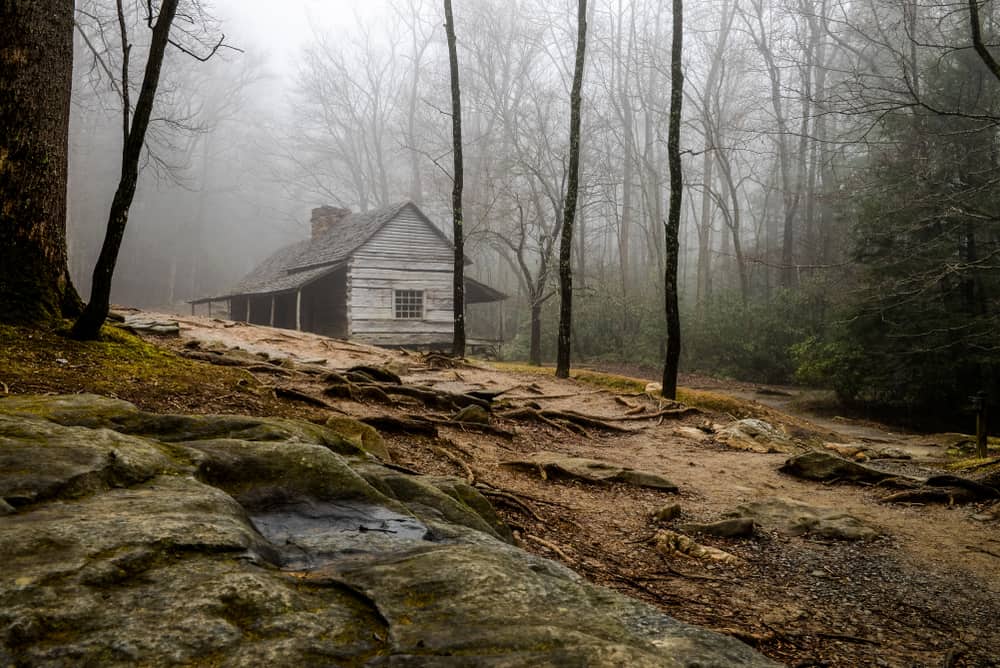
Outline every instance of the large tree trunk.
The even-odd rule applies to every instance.
[[[462,197],[463,185],[463,162],[459,73],[455,32],[451,0],[444,0],[444,6],[449,57],[452,106],[452,135],[454,167],[452,199],[454,247],[453,292],[454,324],[452,354],[457,357],[464,357],[466,342],[465,318],[464,259],[463,217]]]
[[[557,340],[557,363],[555,375],[561,378],[569,378],[572,318],[572,275],[571,264],[574,221],[577,207],[580,161],[581,97],[585,58],[587,17],[587,0],[578,0],[578,30],[574,74],[571,97],[570,147],[567,190],[563,210],[563,223],[561,232],[560,255],[560,316]]]
[[[37,324],[79,312],[79,300],[69,278],[66,245],[66,201],[68,132],[72,76],[74,3],[70,0],[0,0],[0,322]]]
[[[537,366],[541,366],[541,310],[542,306],[540,301],[532,299],[530,310],[530,337],[529,360],[530,364]]]
[[[110,208],[108,225],[103,246],[94,270],[90,300],[72,330],[73,337],[81,339],[95,339],[108,314],[112,280],[138,179],[138,164],[150,119],[170,31],[177,8],[178,0],[164,0],[152,31],[151,43],[141,89],[128,135],[123,150],[121,178]]]
[[[662,395],[669,399],[676,399],[681,340],[677,277],[679,242],[678,236],[682,202],[683,180],[681,170],[680,141],[680,130],[683,94],[682,47],[683,5],[682,0],[673,0],[673,33],[671,51],[671,91],[668,136],[668,161],[670,168],[670,195],[668,217],[665,227],[666,264],[664,281],[667,342],[662,384]]]

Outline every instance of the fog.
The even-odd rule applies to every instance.
[[[904,284],[873,282],[863,241],[903,219],[890,214],[907,206],[934,207],[946,185],[953,205],[960,189],[992,181],[959,159],[994,143],[998,82],[969,45],[968,16],[944,3],[822,0],[714,0],[688,4],[685,18],[683,146],[684,205],[680,236],[680,288],[686,328],[685,363],[761,379],[788,380],[809,360],[808,344],[825,341],[850,295],[871,300]],[[205,63],[173,50],[164,66],[165,78],[115,281],[114,302],[186,311],[186,300],[220,294],[280,245],[306,237],[310,208],[325,204],[363,210],[411,198],[447,233],[450,228],[450,151],[449,82],[440,3],[423,0],[372,2],[221,0],[206,8],[205,45],[224,33],[228,45]],[[470,274],[511,295],[503,313],[508,355],[526,356],[535,319],[546,358],[554,348],[556,257],[565,188],[576,3],[554,0],[466,0],[456,3],[466,162],[465,210]],[[573,351],[579,358],[626,364],[657,364],[663,347],[664,220],[669,192],[666,146],[671,8],[660,1],[595,0],[589,7],[581,193],[574,259],[577,300]],[[111,2],[90,0],[81,4],[72,126],[69,239],[73,275],[84,296],[117,178],[122,104],[109,75],[121,66]],[[133,69],[140,67],[145,26],[133,15]],[[996,243],[996,229],[979,231],[980,248]],[[992,35],[994,17],[985,8],[984,27]]]

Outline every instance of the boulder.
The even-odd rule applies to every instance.
[[[522,459],[501,462],[502,466],[536,473],[544,479],[568,479],[597,484],[604,483],[617,483],[675,493],[678,489],[676,485],[658,473],[633,469],[609,462],[593,459],[574,457],[552,452],[540,451]]]
[[[730,447],[737,449],[761,453],[772,453],[776,452],[789,453],[795,450],[795,443],[779,429],[764,420],[753,418],[747,418],[736,421],[717,430],[716,438]]]
[[[671,521],[677,518],[681,515],[682,511],[681,505],[677,503],[673,503],[664,506],[651,513],[651,517],[654,521],[663,523]]]
[[[470,405],[461,409],[453,416],[453,420],[459,422],[465,422],[479,424],[489,424],[490,419],[489,414],[485,409],[480,406],[474,405]]]
[[[345,416],[332,416],[325,421],[325,426],[353,444],[376,456],[384,462],[392,462],[391,456],[383,439],[376,429],[358,420]]]
[[[243,666],[364,665],[381,666],[776,666],[736,639],[678,622],[652,606],[591,584],[560,565],[525,552],[506,541],[510,533],[477,490],[454,479],[407,475],[384,467],[356,448],[338,453],[326,443],[332,432],[305,423],[220,417],[150,416],[123,402],[62,398],[0,399],[0,562],[0,658],[5,665],[91,665],[114,666],[181,664]]]
[[[873,484],[895,479],[906,480],[905,476],[900,476],[890,473],[843,458],[829,452],[815,450],[789,458],[781,467],[780,471],[792,476],[816,481],[840,481]]]
[[[763,528],[794,536],[807,534],[824,538],[850,541],[872,539],[879,535],[878,530],[862,520],[846,513],[830,509],[812,506],[794,499],[779,497],[773,497],[741,505],[725,515],[734,518],[741,518],[752,521]]]
[[[723,550],[709,546],[701,545],[689,537],[677,532],[661,528],[654,536],[654,545],[657,552],[669,557],[680,556],[732,565],[743,563],[741,559]]]
[[[710,523],[690,523],[679,525],[681,530],[688,533],[699,533],[718,537],[731,538],[749,538],[753,536],[756,524],[753,518],[745,517],[734,517]]]
[[[136,332],[144,332],[163,335],[170,335],[175,336],[179,335],[180,329],[178,321],[169,319],[158,319],[147,315],[140,314],[136,315],[125,315],[121,322],[114,324],[124,329]]]

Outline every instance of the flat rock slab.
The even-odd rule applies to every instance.
[[[568,479],[591,483],[617,483],[675,493],[679,490],[674,483],[657,473],[633,469],[614,463],[593,459],[574,457],[552,452],[541,451],[522,459],[501,462],[502,466],[536,473],[544,479]]]
[[[121,325],[123,328],[141,332],[147,332],[164,335],[178,335],[180,331],[179,321],[167,319],[158,319],[143,315],[126,315]]]
[[[826,508],[812,506],[794,499],[781,497],[772,497],[750,503],[740,505],[734,510],[725,514],[730,517],[750,519],[761,527],[789,535],[796,536],[807,534],[824,538],[850,541],[872,539],[879,535],[879,530],[860,519],[846,513]]]
[[[731,448],[761,453],[790,453],[796,450],[796,444],[778,428],[763,420],[754,418],[748,418],[736,421],[717,430],[716,438]]]
[[[756,524],[755,519],[748,517],[732,517],[715,522],[707,523],[688,523],[680,525],[680,529],[688,533],[698,533],[726,538],[751,538],[754,534]]]
[[[780,471],[795,477],[822,482],[839,481],[874,484],[897,479],[901,481],[920,482],[915,479],[887,472],[846,459],[829,452],[816,450],[792,457],[781,466]]]
[[[473,488],[458,479],[404,474],[390,469],[326,429],[305,423],[224,416],[155,416],[129,404],[90,396],[0,399],[0,665],[148,665],[301,666],[324,665],[417,666],[509,666],[760,667],[777,665],[734,638],[678,622],[649,605],[587,582],[568,569],[515,547],[489,503]]]

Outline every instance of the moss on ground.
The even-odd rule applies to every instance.
[[[748,417],[762,417],[771,412],[759,404],[719,393],[679,387],[677,399],[683,404],[721,413],[727,413],[739,418]],[[632,377],[589,370],[571,371],[571,377],[578,381],[619,392],[644,392],[649,381]],[[552,376],[555,372],[553,367],[507,362],[492,362],[492,366],[500,370]]]
[[[243,370],[212,365],[183,358],[121,329],[105,326],[99,341],[77,341],[66,336],[68,329],[42,329],[0,324],[0,394],[93,393],[127,400],[146,410],[162,412],[212,413],[229,412],[272,413],[289,414],[257,380]]]
[[[697,407],[705,410],[727,414],[739,419],[750,418],[773,420],[777,412],[759,403],[750,400],[742,399],[711,391],[690,389],[681,387],[678,391],[677,400],[686,405]]]
[[[992,452],[989,457],[983,458],[964,456],[960,456],[960,458],[948,463],[946,467],[949,470],[959,472],[975,472],[979,474],[984,474],[1000,472],[1000,447],[996,447],[993,442],[995,440],[991,438],[989,444],[989,448]]]

